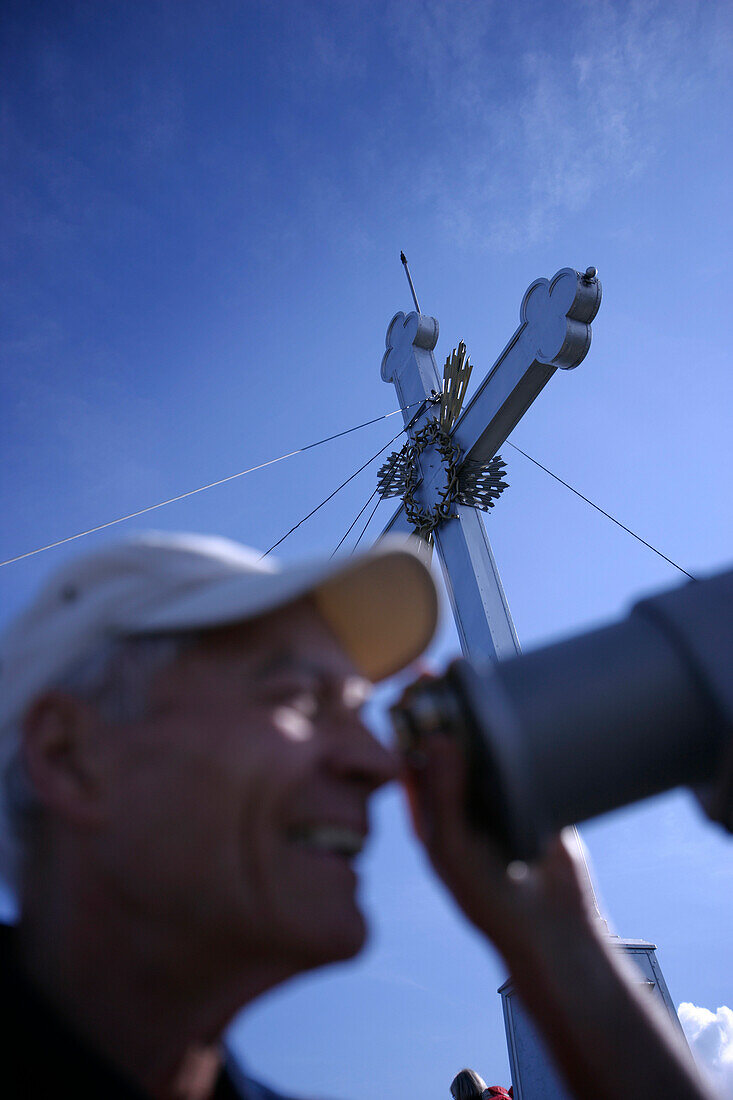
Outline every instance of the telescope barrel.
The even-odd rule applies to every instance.
[[[625,620],[502,662],[476,667],[464,659],[454,662],[442,679],[415,683],[393,712],[403,745],[419,747],[420,739],[436,729],[449,730],[462,741],[468,762],[467,812],[473,824],[491,833],[510,859],[533,859],[547,840],[565,826],[679,785],[713,789],[730,756],[731,714],[727,704],[733,657],[733,572],[640,602]],[[721,820],[730,809],[730,787],[722,801],[713,815]]]

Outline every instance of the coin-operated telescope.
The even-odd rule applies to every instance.
[[[541,852],[545,842],[563,827],[679,785],[691,786],[709,817],[733,832],[733,570],[640,601],[625,620],[499,663],[476,666],[459,658],[438,678],[424,678],[411,685],[391,711],[400,747],[414,754],[433,732],[449,733],[461,743],[467,760],[466,811],[471,824],[493,836],[508,860],[531,860]]]

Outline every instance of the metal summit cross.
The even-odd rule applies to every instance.
[[[384,532],[417,533],[436,546],[464,654],[474,660],[507,658],[520,652],[517,636],[480,511],[490,508],[506,484],[501,480],[504,466],[496,452],[558,368],[571,370],[586,356],[591,342],[591,324],[601,304],[601,285],[593,267],[583,274],[566,267],[549,280],[541,277],[530,285],[521,303],[520,325],[464,411],[460,412],[471,369],[462,343],[447,360],[441,381],[433,353],[438,337],[438,321],[420,312],[406,261],[402,256],[417,312],[395,314],[389,325],[381,371],[382,379],[395,385],[408,435],[407,445],[387,461],[378,474],[381,497],[401,496],[404,502]]]
[[[388,326],[381,378],[395,385],[409,441],[380,468],[377,485],[382,498],[402,496],[402,504],[384,532],[418,534],[437,550],[464,654],[473,661],[507,659],[521,650],[480,511],[490,508],[506,486],[502,479],[504,465],[496,452],[558,368],[571,369],[581,364],[591,344],[591,324],[601,303],[601,286],[594,267],[582,274],[571,268],[562,269],[550,280],[542,278],[532,283],[521,302],[520,325],[465,409],[461,411],[471,370],[463,343],[447,358],[441,381],[433,353],[438,337],[438,321],[420,312],[405,255],[401,255],[417,311],[396,314]],[[567,1094],[509,980],[500,987],[515,1100],[569,1100]],[[655,953],[655,945],[643,940],[624,939],[608,934],[614,946],[631,956],[640,970],[639,983],[654,990],[674,1020],[678,1019]]]

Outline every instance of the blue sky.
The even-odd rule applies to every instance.
[[[4,139],[2,448],[0,561],[244,469],[396,407],[378,373],[387,323],[396,310],[411,308],[398,251],[407,252],[423,310],[440,319],[439,363],[462,337],[482,378],[514,330],[525,287],[565,266],[597,266],[605,291],[589,356],[576,372],[558,372],[513,435],[521,446],[696,575],[724,566],[731,556],[729,222],[731,16],[724,2],[495,2],[408,0],[364,4],[164,0],[142,4],[46,3],[7,5],[2,45]],[[467,928],[424,867],[395,792],[380,801],[362,888],[375,932],[361,961],[299,982],[267,998],[235,1027],[235,1041],[256,1071],[293,1090],[351,1097],[445,1096],[453,1073],[467,1063],[497,1084],[509,1081],[498,996],[503,970],[492,951]],[[584,827],[606,909],[618,933],[654,940],[673,999],[711,1011],[731,1003],[733,850],[680,792]],[[506,447],[510,488],[486,522],[524,648],[618,615],[635,595],[680,581],[680,574]],[[135,528],[215,531],[265,549],[397,432],[394,418],[84,540],[91,547]],[[375,463],[282,545],[285,560],[332,549],[373,489]],[[2,621],[21,606],[50,568],[82,548],[81,540],[0,568]],[[458,649],[447,615],[435,651],[440,661]],[[369,531],[376,534],[393,506],[384,504]]]

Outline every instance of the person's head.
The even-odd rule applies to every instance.
[[[480,1075],[472,1069],[464,1068],[454,1078],[450,1087],[450,1093],[454,1100],[480,1100],[487,1087]]]
[[[361,723],[358,713],[371,681],[400,667],[425,645],[434,626],[435,598],[427,572],[410,554],[390,551],[344,565],[277,572],[262,568],[239,547],[169,538],[135,542],[131,569],[129,544],[80,563],[71,582],[68,569],[51,585],[59,606],[49,608],[49,588],[5,645],[7,676],[15,653],[32,660],[33,640],[44,672],[31,675],[15,709],[20,736],[17,751],[9,753],[7,789],[18,840],[24,844],[28,898],[38,884],[90,893],[140,923],[196,949],[199,958],[278,958],[285,974],[355,953],[365,937],[351,862],[366,836],[368,796],[395,773],[392,756]],[[396,616],[414,613],[421,623],[396,640]],[[57,652],[66,630],[68,658]]]

